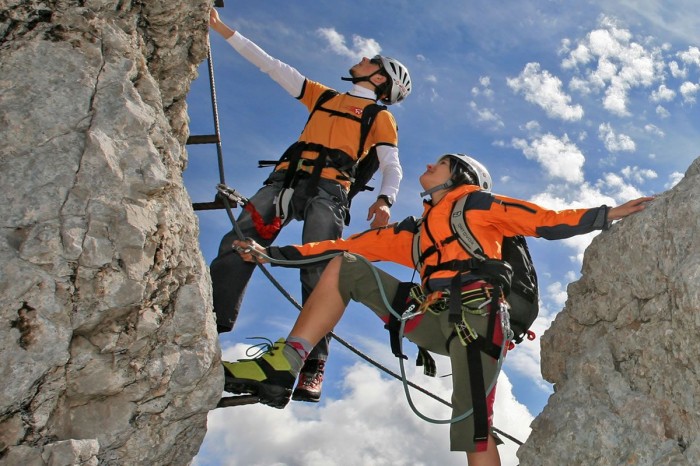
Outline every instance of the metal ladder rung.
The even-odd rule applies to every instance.
[[[221,199],[217,198],[212,202],[202,202],[192,203],[193,209],[194,211],[209,210],[216,210],[225,209],[225,205]],[[237,206],[237,204],[229,201],[232,208]]]
[[[197,135],[189,136],[186,142],[187,145],[208,144],[217,144],[221,142],[219,136],[215,134],[208,135]]]

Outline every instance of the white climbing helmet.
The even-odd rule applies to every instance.
[[[488,171],[485,166],[473,158],[464,154],[458,153],[444,154],[440,159],[448,157],[457,162],[457,163],[466,173],[473,180],[466,180],[463,176],[460,180],[458,173],[453,172],[453,179],[456,185],[459,184],[463,184],[468,181],[472,184],[476,184],[485,191],[490,192],[492,188],[492,179]],[[456,174],[457,179],[454,178]]]
[[[392,58],[380,55],[376,55],[371,61],[381,61],[382,70],[389,76],[388,90],[383,93],[387,96],[380,100],[388,105],[400,102],[406,98],[410,94],[412,85],[410,76],[406,67],[397,60]]]

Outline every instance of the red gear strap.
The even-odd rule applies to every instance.
[[[274,217],[270,223],[266,225],[261,216],[257,211],[252,203],[248,202],[244,207],[250,214],[256,230],[262,239],[270,239],[274,237],[277,232],[281,229],[281,221],[280,217]]]

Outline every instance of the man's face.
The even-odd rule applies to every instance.
[[[378,59],[363,57],[361,61],[349,69],[351,77],[360,77],[369,76],[375,73],[381,69],[381,61]]]
[[[428,164],[424,173],[418,178],[423,189],[427,190],[440,185],[448,181],[452,175],[450,167],[450,162],[448,157],[443,157],[434,164]]]

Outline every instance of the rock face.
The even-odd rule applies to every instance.
[[[655,200],[645,211],[626,219],[596,238],[586,252],[581,279],[569,286],[569,298],[565,308],[542,338],[542,371],[545,379],[555,384],[555,391],[544,410],[533,423],[531,437],[519,451],[520,465],[700,465],[700,209],[700,162],[698,158],[678,185]]]
[[[208,0],[152,0],[141,2],[115,0],[0,0],[0,276],[0,463],[16,465],[120,464],[187,465],[197,452],[206,431],[206,415],[220,397],[223,384],[217,336],[212,314],[208,273],[199,249],[197,222],[181,178],[186,162],[185,143],[188,133],[185,97],[198,65],[206,56]]]

